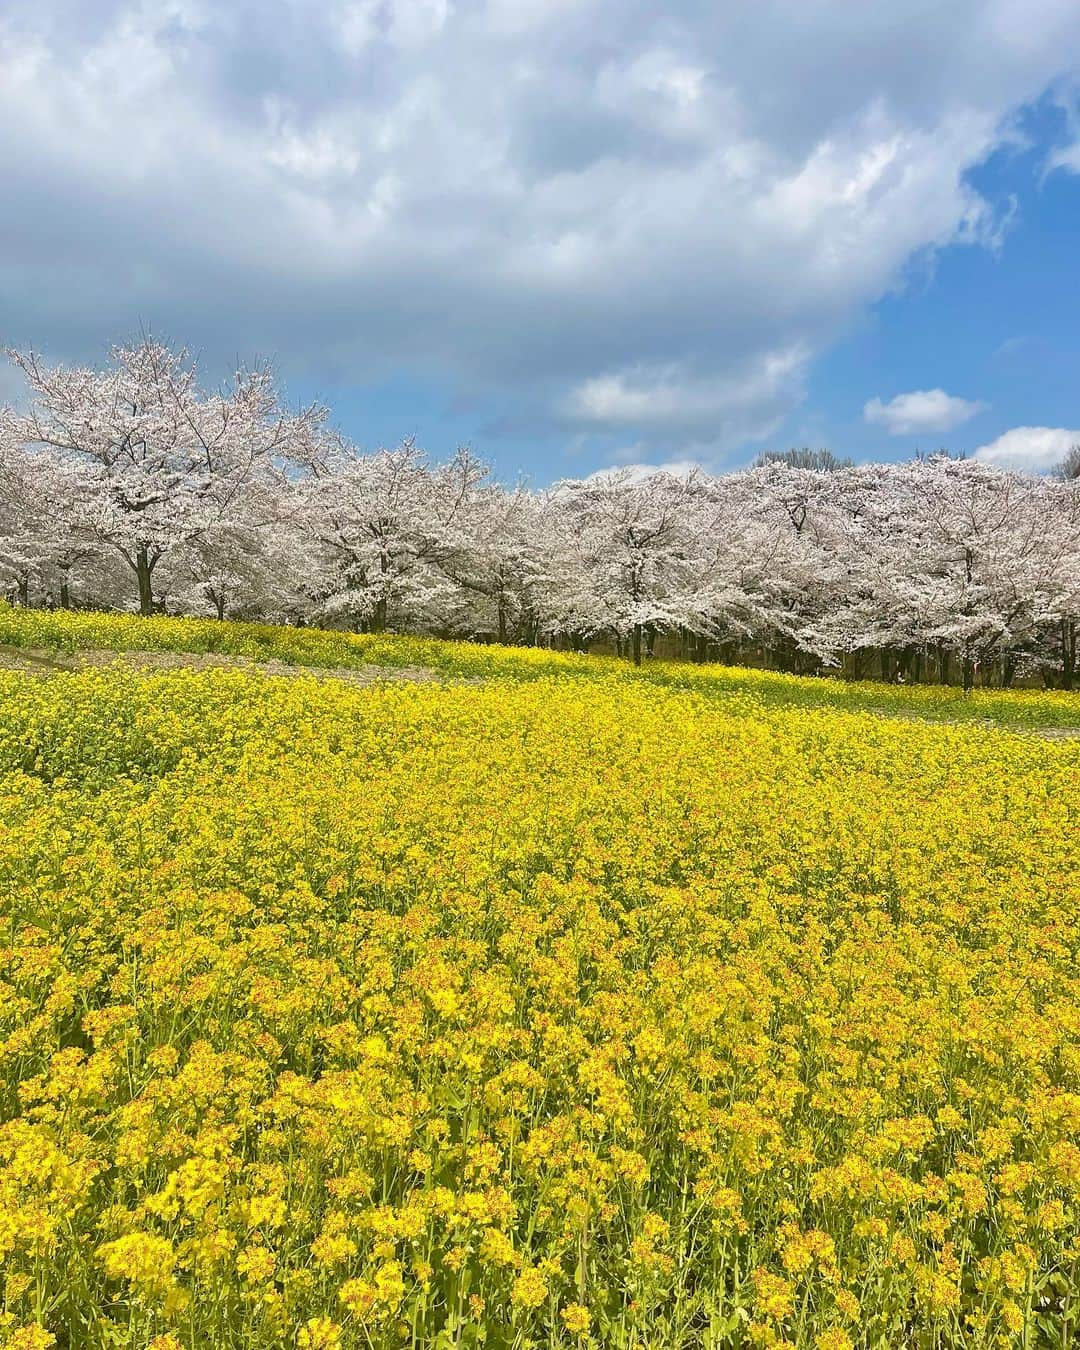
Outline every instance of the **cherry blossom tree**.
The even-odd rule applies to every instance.
[[[659,628],[675,627],[687,617],[678,600],[688,590],[689,564],[686,531],[691,516],[687,508],[695,490],[695,476],[681,477],[663,472],[642,477],[627,470],[616,470],[560,485],[551,500],[555,509],[564,514],[577,540],[583,581],[580,627],[584,632],[612,631],[620,643],[627,639],[634,664],[641,664],[645,640]]]
[[[441,528],[440,568],[462,591],[461,599],[473,615],[468,626],[474,634],[491,636],[502,643],[536,644],[543,630],[552,628],[553,595],[558,585],[561,555],[555,536],[559,521],[544,499],[519,486],[507,490],[483,477],[466,486],[461,482],[463,469],[460,463],[451,473],[443,488],[450,507],[455,483],[464,490],[452,509],[444,512],[445,524]]]
[[[340,439],[312,461],[310,477],[301,489],[304,519],[323,556],[318,585],[322,592],[320,612],[374,632],[383,631],[391,621],[407,623],[422,611],[430,611],[440,598],[449,602],[456,588],[438,567],[443,545],[442,533],[448,523],[442,514],[456,511],[454,492],[440,494],[424,453],[409,439],[394,449],[381,449],[367,456]]]
[[[821,451],[765,455],[750,469],[722,475],[614,470],[539,491],[499,484],[469,449],[436,465],[411,441],[366,455],[328,429],[322,407],[287,412],[265,367],[240,372],[224,390],[205,392],[189,356],[146,339],[114,350],[104,371],[46,365],[34,354],[11,353],[30,385],[28,410],[0,409],[0,587],[16,603],[161,607],[177,612],[347,625],[376,633],[388,628],[520,643],[560,640],[578,647],[606,637],[638,664],[664,639],[699,657],[760,661],[793,671],[841,670],[857,677],[873,659],[882,678],[998,679],[1035,675],[1069,689],[1080,679],[1080,480],[1068,468],[1045,479],[939,455],[898,465],[853,465]]]
[[[206,394],[199,389],[196,365],[185,351],[175,352],[147,337],[134,346],[115,347],[105,371],[45,364],[35,353],[8,353],[26,378],[32,398],[31,410],[15,420],[9,431],[23,446],[72,462],[87,471],[72,534],[116,552],[136,579],[140,613],[154,612],[154,570],[173,550],[189,544],[229,518],[246,486],[265,464],[304,457],[307,445],[322,423],[325,411],[315,406],[292,414],[282,408],[268,368],[238,371],[228,390]]]

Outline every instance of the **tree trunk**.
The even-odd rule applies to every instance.
[[[891,654],[888,648],[882,648],[879,655],[880,665],[880,675],[882,682],[887,683],[892,682],[892,673]]]
[[[539,619],[527,605],[522,610],[516,628],[516,639],[521,645],[535,647],[539,642]]]
[[[922,653],[920,648],[909,646],[904,649],[900,664],[900,673],[906,681],[916,684],[920,682],[922,673]]]
[[[26,571],[19,575],[18,586],[18,590],[19,604],[24,608],[29,608],[29,575]]]
[[[67,572],[63,572],[60,584],[59,597],[60,608],[67,610],[71,608],[70,589],[70,584],[69,577]]]
[[[633,662],[635,666],[640,666],[642,662],[642,625],[638,623],[633,626],[632,643],[632,648]]]
[[[150,560],[148,546],[140,543],[136,555],[136,573],[139,593],[140,613],[144,618],[153,615],[152,570],[153,565]]]
[[[1078,629],[1075,620],[1061,619],[1062,676],[1061,687],[1066,690],[1073,690],[1076,672],[1078,648]]]

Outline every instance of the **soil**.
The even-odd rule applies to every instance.
[[[441,673],[431,668],[418,666],[392,667],[369,665],[352,668],[307,667],[287,664],[276,660],[258,662],[246,657],[226,654],[141,651],[83,650],[72,653],[13,647],[0,643],[0,668],[43,675],[59,671],[76,671],[91,668],[100,668],[118,664],[141,670],[206,669],[243,669],[274,676],[337,679],[361,686],[392,682],[447,682]]]
[[[246,657],[226,654],[140,651],[121,652],[93,649],[70,653],[0,645],[0,668],[42,675],[58,671],[74,671],[120,664],[142,670],[203,669],[244,669],[274,676],[341,680],[351,684],[364,686],[400,682],[459,684],[483,684],[483,679],[449,677],[433,668],[418,666],[391,667],[374,665],[346,668],[296,666],[273,660],[258,662]],[[890,708],[864,709],[885,716],[918,721],[933,721],[948,725],[980,726],[1034,735],[1053,740],[1069,740],[1080,738],[1080,726],[1030,726],[997,722],[992,719],[926,719]]]

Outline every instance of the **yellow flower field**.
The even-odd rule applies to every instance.
[[[578,678],[552,664],[523,679],[478,649],[469,672],[490,682],[371,686],[237,670],[144,672],[116,667],[42,677],[0,671],[0,893],[2,936],[0,1175],[1,1343],[11,1347],[355,1350],[391,1347],[1071,1347],[1080,1336],[1080,741],[874,714],[776,699],[775,677],[747,677],[723,696],[600,663]]]

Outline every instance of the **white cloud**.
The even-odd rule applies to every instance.
[[[863,410],[864,420],[869,423],[884,426],[891,435],[904,435],[946,432],[969,420],[988,406],[983,403],[949,395],[941,388],[929,390],[918,390],[897,395],[886,404],[877,396],[866,403]]]
[[[1034,340],[1030,334],[1019,334],[1003,340],[994,350],[992,354],[995,357],[1011,357],[1031,346]]]
[[[448,0],[346,0],[344,4],[330,7],[329,16],[345,49],[353,56],[358,56],[380,39],[404,46],[428,41],[437,35],[447,20],[449,11]]]
[[[896,286],[912,256],[955,242],[993,243],[999,223],[966,174],[1011,133],[1010,113],[1080,62],[1080,8],[1068,0],[957,0],[951,5],[840,6],[833,0],[766,0],[733,18],[732,6],[593,0],[238,0],[225,6],[174,0],[5,0],[0,18],[0,176],[5,184],[0,295],[5,338],[59,356],[98,357],[106,343],[147,323],[216,359],[273,352],[284,374],[336,379],[424,378],[456,395],[516,409],[532,428],[644,443],[642,460],[653,463],[689,444],[725,450],[767,434],[802,402],[807,365],[866,306]]]
[[[701,461],[694,459],[673,459],[655,463],[632,461],[612,465],[599,469],[588,475],[586,481],[593,481],[614,478],[635,482],[647,480],[659,474],[665,474],[679,478],[687,478],[706,467]]]
[[[1052,469],[1062,461],[1072,446],[1080,443],[1080,430],[1043,427],[1016,427],[1004,433],[993,441],[977,449],[973,454],[976,459],[1000,467],[1042,472]]]
[[[667,435],[693,430],[706,432],[714,450],[771,435],[779,423],[778,408],[794,407],[801,401],[808,352],[799,346],[763,353],[723,374],[704,375],[676,362],[663,366],[639,366],[586,379],[572,390],[563,408],[569,420],[609,428],[637,427],[645,434]],[[635,450],[643,448],[644,442],[637,442]]]
[[[1066,146],[1060,147],[1051,154],[1048,159],[1046,169],[1048,173],[1054,170],[1059,169],[1075,174],[1080,174],[1080,139]]]
[[[1059,146],[1047,157],[1044,168],[1044,177],[1059,169],[1074,174],[1080,174],[1080,84],[1074,72],[1074,78],[1058,90],[1055,101],[1065,120],[1065,129],[1069,139],[1065,144]]]

